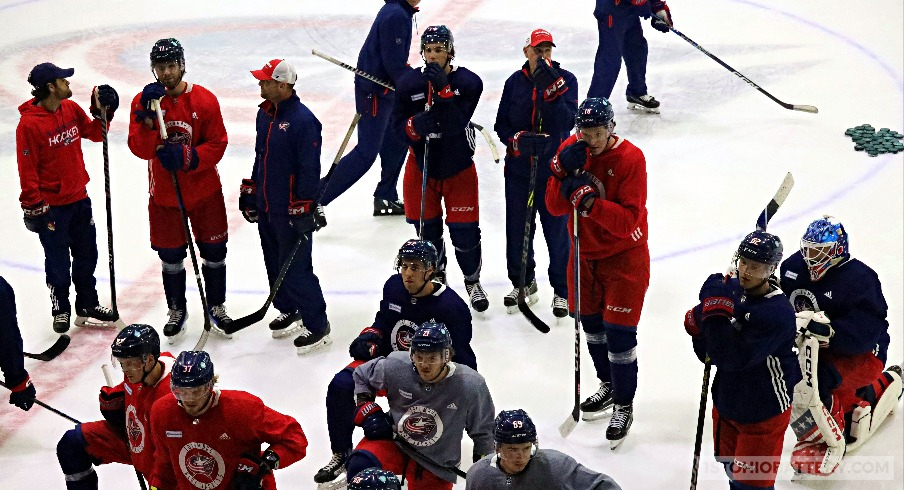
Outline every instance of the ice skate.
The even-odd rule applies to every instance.
[[[518,303],[518,298],[519,288],[516,287],[504,297],[504,303],[508,314],[513,314],[519,312]],[[527,288],[525,294],[525,301],[528,306],[535,304],[539,299],[537,294],[538,290],[535,278],[531,282]]]
[[[645,111],[645,112],[658,114],[659,112],[660,102],[656,100],[653,96],[648,95],[636,96],[627,96],[628,105],[628,109]]]
[[[613,414],[606,432],[606,437],[610,444],[610,449],[615,450],[627,436],[633,421],[633,404],[622,405],[614,404]]]
[[[555,294],[551,305],[553,314],[557,318],[563,318],[568,316],[568,304],[567,299]]]
[[[233,321],[228,315],[226,311],[225,305],[221,304],[222,305],[211,306],[209,313],[209,317],[211,321],[211,332],[224,339],[232,339],[232,335],[225,332],[224,327]]]
[[[75,325],[80,327],[101,328],[109,328],[114,327],[120,329],[125,328],[125,325],[119,317],[119,315],[109,308],[98,305],[90,308],[77,308],[76,311]]]
[[[303,324],[300,312],[296,311],[291,313],[281,313],[277,318],[270,322],[269,326],[273,338],[277,339],[286,337],[295,333],[303,328]]]
[[[373,215],[378,216],[405,215],[404,204],[401,200],[393,200],[395,201],[374,198],[374,206]]]
[[[186,328],[185,324],[188,317],[188,312],[184,309],[170,309],[168,313],[168,319],[163,329],[164,334],[167,338],[169,345],[175,345],[181,337],[185,334]]]
[[[469,297],[471,306],[476,312],[483,313],[488,309],[489,303],[485,290],[482,287],[479,281],[472,282],[466,281],[465,284]]]
[[[581,403],[580,407],[582,414],[582,420],[590,422],[598,420],[604,417],[613,405],[612,390],[608,382],[602,382],[597,392],[593,394]]]
[[[56,312],[53,316],[53,328],[54,332],[61,334],[67,332],[70,327],[70,312]]]
[[[332,340],[329,335],[331,330],[329,322],[327,322],[325,331],[321,334],[316,334],[312,332],[305,327],[301,327],[301,334],[294,340],[294,344],[297,348],[297,355],[305,355],[324,347],[332,343]]]
[[[348,452],[343,453],[333,453],[330,461],[315,474],[314,479],[315,483],[318,483],[318,490],[338,490],[347,486],[345,462],[348,456]]]

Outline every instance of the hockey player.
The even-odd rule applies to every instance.
[[[401,486],[395,474],[389,471],[375,468],[366,468],[352,478],[348,484],[348,490],[401,490]]]
[[[247,222],[257,223],[269,282],[272,287],[283,264],[299,239],[302,244],[296,253],[274,300],[274,306],[282,313],[270,323],[273,338],[281,338],[301,330],[295,341],[298,355],[303,355],[331,343],[329,323],[326,314],[326,306],[318,277],[314,273],[312,259],[312,233],[318,229],[315,217],[315,195],[320,172],[321,124],[314,114],[301,102],[294,88],[297,78],[295,67],[285,60],[275,59],[250,73],[258,80],[264,102],[260,106],[256,121],[257,133],[255,158],[251,178],[243,179],[240,190],[239,207]]]
[[[523,409],[501,411],[497,416],[494,423],[495,454],[484,458],[477,462],[467,471],[466,490],[504,490],[508,489],[529,490],[545,490],[549,489],[570,490],[621,490],[614,480],[608,476],[588,469],[569,456],[556,450],[539,448],[536,427],[527,413]]]
[[[404,205],[398,198],[396,187],[408,147],[399,132],[388,127],[397,93],[362,77],[354,77],[356,110],[362,116],[357,126],[357,144],[338,164],[339,172],[334,172],[330,179],[320,179],[321,203],[325,206],[347,190],[369,170],[379,153],[382,169],[381,178],[374,193],[373,216],[404,215]],[[378,13],[359,53],[357,68],[366,73],[397,86],[402,75],[411,70],[407,63],[412,36],[412,19],[421,0],[384,0],[385,4]]]
[[[92,465],[115,463],[129,464],[147,478],[152,473],[155,444],[150,434],[150,412],[154,401],[170,394],[170,373],[174,359],[168,351],[161,354],[159,334],[150,325],[134,324],[128,326],[118,333],[111,346],[113,365],[121,368],[124,378],[121,383],[112,387],[102,386],[99,397],[100,410],[105,420],[83,423],[67,431],[58,442],[57,453],[60,466],[65,476],[66,488],[72,490],[98,489],[98,477]]]
[[[398,99],[394,114],[405,123],[405,131],[410,141],[411,147],[403,181],[407,221],[415,226],[421,238],[431,241],[439,252],[438,274],[445,278],[446,255],[443,237],[443,214],[440,201],[444,203],[451,241],[464,278],[471,305],[478,312],[484,312],[490,305],[480,281],[482,255],[479,213],[477,172],[473,161],[475,134],[470,122],[483,88],[481,78],[465,68],[451,66],[455,53],[453,35],[445,25],[427,27],[421,37],[420,51],[425,63],[425,68],[410,71],[399,80],[396,92]],[[423,188],[423,172],[427,173],[426,188]]]
[[[445,324],[450,333],[454,354],[451,360],[477,370],[476,357],[471,347],[472,327],[470,310],[456,292],[434,278],[437,261],[437,252],[431,242],[424,240],[408,240],[399,250],[395,263],[398,273],[391,276],[384,285],[379,309],[372,325],[362,331],[349,347],[349,353],[355,360],[335,375],[329,385],[326,398],[327,420],[333,454],[331,461],[314,476],[315,483],[326,483],[338,479],[345,470],[345,461],[352,448],[355,410],[353,372],[356,367],[376,357],[386,356],[395,351],[407,351],[416,327],[429,320]]]
[[[105,107],[108,123],[119,106],[118,93],[108,85],[97,86],[91,96],[91,114],[96,118],[90,119],[81,107],[69,99],[73,96],[68,79],[74,74],[74,68],[62,69],[51,63],[40,63],[29,72],[28,81],[33,87],[32,98],[19,106],[20,120],[16,129],[16,155],[21,188],[20,201],[26,229],[37,234],[44,250],[46,283],[50,290],[54,332],[63,333],[70,329],[71,306],[69,298],[70,282],[75,286],[76,326],[124,326],[117,313],[99,304],[94,274],[98,258],[95,226],[86,186],[89,181],[81,147],[84,138],[97,142],[102,140],[101,107]]]
[[[646,76],[648,45],[643,35],[640,18],[651,18],[651,26],[660,32],[668,33],[673,24],[669,8],[665,0],[596,0],[596,6],[593,14],[597,21],[599,40],[588,97],[601,98],[610,98],[621,68],[623,58],[628,77],[626,93],[629,108],[655,113],[659,113],[660,102],[647,93]]]
[[[714,407],[712,412],[715,456],[725,467],[731,489],[741,490],[773,488],[780,461],[783,438],[791,416],[791,396],[793,387],[801,378],[794,347],[795,329],[794,315],[773,274],[782,258],[783,247],[779,237],[762,231],[754,231],[746,236],[739,245],[734,266],[738,278],[727,278],[719,273],[710,275],[702,285],[699,295],[700,303],[685,314],[685,329],[692,338],[694,351],[702,363],[708,357],[717,369],[711,389]]]
[[[800,355],[802,366],[816,367],[814,384],[801,383],[795,390],[792,424],[798,439],[791,461],[796,471],[824,475],[832,473],[844,454],[860,447],[895,409],[902,392],[901,367],[894,364],[884,371],[890,338],[888,333],[887,306],[877,274],[867,265],[851,256],[848,236],[841,222],[830,215],[811,222],[801,240],[800,249],[781,264],[781,286],[796,311],[798,326],[802,331]]]
[[[453,354],[448,328],[441,324],[425,321],[411,339],[411,352],[394,352],[384,358],[378,358],[357,367],[354,374],[358,407],[354,422],[364,428],[365,437],[351,454],[348,461],[348,475],[356,475],[366,467],[378,467],[404,476],[411,490],[450,490],[457,479],[452,469],[460,465],[463,430],[467,432],[473,443],[474,462],[493,449],[492,437],[494,405],[484,378],[470,367],[450,361]],[[387,414],[373,401],[378,390],[385,390],[391,411]]]
[[[550,259],[548,274],[553,291],[552,309],[555,316],[560,318],[568,315],[566,275],[569,245],[566,216],[551,216],[545,204],[546,181],[550,175],[547,164],[557,148],[569,135],[574,126],[577,103],[578,84],[574,75],[552,60],[552,51],[555,46],[552,35],[544,29],[536,29],[529,36],[523,50],[527,62],[506,80],[498,109],[494,128],[500,140],[507,143],[505,162],[506,238],[506,255],[508,276],[514,288],[503,300],[509,314],[518,312],[517,303],[521,277],[525,222],[530,221],[530,239],[528,243],[525,299],[529,305],[537,302],[533,240],[536,229],[534,218],[525,216],[527,201],[533,194],[533,205],[539,214]],[[533,167],[537,167],[534,188],[530,188],[530,176]]]
[[[182,218],[183,212],[189,220],[201,258],[205,289],[213,332],[228,338],[219,327],[231,321],[224,306],[226,287],[227,221],[222,187],[216,167],[224,154],[227,144],[227,135],[217,99],[207,88],[182,80],[186,71],[183,45],[175,38],[157,40],[150,53],[151,70],[157,81],[149,84],[133,98],[131,108],[135,118],[130,122],[128,145],[134,156],[147,160],[149,180],[149,212],[151,245],[162,261],[162,281],[169,311],[163,333],[172,345],[185,333],[187,314],[185,291],[187,278],[184,266],[187,244]],[[155,112],[150,104],[159,99],[168,135],[166,142],[161,140]],[[178,179],[182,197],[182,204],[176,195],[174,177]]]
[[[6,280],[0,275],[0,368],[4,376],[4,383],[10,391],[9,403],[23,410],[27,411],[33,406],[36,395],[36,390],[30,379],[29,373],[24,369],[23,343],[16,316],[17,315],[14,291]]]
[[[176,358],[171,383],[173,397],[166,397],[155,403],[152,410],[151,429],[156,444],[155,467],[150,483],[160,489],[186,489],[201,488],[213,490],[262,488],[268,490],[276,489],[273,471],[290,465],[306,456],[307,439],[299,424],[293,417],[282,414],[268,407],[258,398],[244,391],[215,389],[217,379],[210,356],[205,351],[184,351]],[[262,443],[268,443],[269,447],[261,452]]]
[[[550,163],[552,174],[547,183],[546,203],[551,215],[579,214],[580,257],[571,257],[580,263],[581,322],[596,372],[601,384],[599,390],[581,404],[584,420],[593,420],[615,404],[606,435],[613,449],[624,439],[633,421],[633,401],[637,386],[637,329],[649,280],[650,260],[647,238],[647,183],[645,158],[641,150],[627,140],[612,133],[614,124],[612,105],[604,98],[590,98],[581,103],[576,116],[577,133],[566,140]],[[568,267],[569,307],[574,308],[574,267]]]

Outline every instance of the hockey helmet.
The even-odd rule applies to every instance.
[[[601,98],[589,98],[583,101],[578,108],[575,118],[575,124],[578,130],[585,128],[604,126],[610,127],[611,130],[610,124],[613,123],[614,115],[614,111],[612,106],[608,99],[600,97]]]
[[[150,61],[152,69],[155,63],[170,62],[174,61],[179,63],[184,74],[185,66],[184,49],[180,42],[174,38],[164,38],[155,42],[150,53]]]
[[[827,215],[822,218],[813,221],[808,227],[801,240],[800,250],[810,272],[811,280],[816,281],[820,280],[831,267],[843,262],[850,258],[848,237],[842,224],[833,217]]]
[[[183,351],[178,356],[172,368],[171,383],[172,387],[187,388],[202,386],[211,382],[214,377],[214,366],[208,353],[204,351]]]
[[[348,490],[400,490],[401,488],[398,478],[393,472],[375,467],[371,467],[363,470],[356,474],[348,483]]]
[[[423,53],[427,44],[438,43],[443,44],[443,45],[450,56],[450,61],[454,57],[455,53],[454,48],[454,38],[448,27],[444,25],[437,25],[433,26],[428,26],[421,36],[420,48],[420,52]]]
[[[495,419],[494,424],[494,441],[498,444],[510,444],[533,443],[537,443],[537,433],[535,425],[527,413],[521,409],[514,410],[504,410],[500,412]]]
[[[412,239],[405,242],[398,252],[395,263],[397,269],[400,267],[402,259],[411,259],[423,261],[425,268],[436,268],[438,259],[438,254],[434,245],[429,240]]]
[[[117,334],[111,345],[112,356],[115,358],[137,358],[146,355],[152,355],[156,360],[160,355],[160,340],[159,335],[154,328],[149,325],[143,324],[131,324],[126,327]]]
[[[410,350],[413,354],[415,351],[424,352],[439,352],[451,348],[451,336],[445,324],[437,322],[428,321],[419,326],[411,338],[411,345]]]

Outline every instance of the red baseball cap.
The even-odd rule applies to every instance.
[[[526,46],[535,47],[544,42],[549,42],[554,47],[556,47],[551,34],[547,30],[543,29],[535,29],[530,35],[526,42]]]
[[[288,62],[282,59],[273,59],[265,64],[260,70],[252,70],[251,73],[257,80],[273,80],[290,84],[296,83],[297,79],[297,74],[295,68]]]

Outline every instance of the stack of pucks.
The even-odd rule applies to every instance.
[[[872,157],[887,153],[897,153],[904,150],[904,144],[900,140],[904,138],[904,134],[886,128],[882,128],[877,131],[868,123],[845,130],[845,134],[851,137],[855,143],[855,151],[865,151]]]

